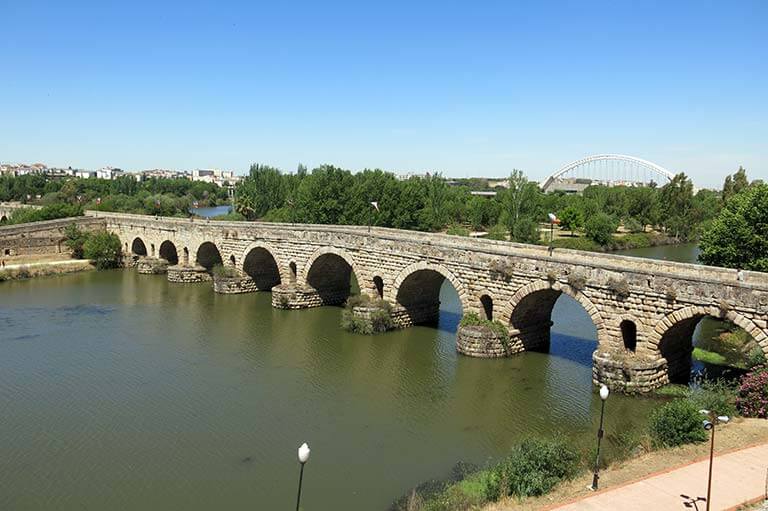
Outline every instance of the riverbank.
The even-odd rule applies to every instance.
[[[30,261],[23,263],[6,264],[5,268],[0,268],[0,282],[15,280],[23,280],[32,278],[43,277],[94,270],[96,268],[87,260],[74,260],[36,261]]]
[[[600,472],[600,489],[605,490],[618,487],[663,471],[667,471],[707,457],[709,453],[709,443],[690,444],[674,448],[639,453],[626,460],[612,465]],[[540,497],[520,499],[512,498],[484,506],[481,511],[528,511],[549,509],[594,494],[586,487],[591,484],[592,474],[588,471],[584,471],[577,477],[561,484],[548,494]],[[729,424],[718,427],[715,453],[722,454],[750,446],[768,443],[768,420],[736,418]]]
[[[612,239],[607,245],[601,245],[583,236],[579,237],[562,236],[554,238],[553,245],[556,248],[563,248],[599,252],[612,252],[664,246],[679,245],[679,244],[688,243],[680,239],[664,235],[660,233],[651,232],[649,233],[632,233],[613,235]]]

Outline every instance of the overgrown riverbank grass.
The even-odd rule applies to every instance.
[[[24,280],[38,277],[42,277],[87,271],[95,269],[89,261],[84,260],[75,263],[59,264],[54,263],[38,266],[27,266],[15,269],[10,269],[0,270],[0,282],[19,280]]]
[[[658,233],[650,232],[648,233],[630,233],[622,235],[614,235],[605,243],[601,245],[586,237],[564,237],[556,238],[553,243],[553,247],[598,252],[626,250],[640,248],[646,248],[656,246],[679,244],[680,240]]]

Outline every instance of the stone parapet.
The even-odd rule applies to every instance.
[[[620,353],[600,352],[596,350],[593,354],[593,384],[598,385],[604,384],[612,390],[628,394],[647,393],[669,383],[666,359],[662,358],[653,360],[640,357],[630,353]]]
[[[211,281],[212,277],[203,266],[191,266],[175,265],[167,268],[167,277],[169,282],[178,283],[194,283]]]
[[[259,291],[258,287],[251,277],[214,277],[213,282],[213,288],[216,293],[225,294],[239,294],[255,292]]]
[[[169,263],[166,259],[148,257],[144,257],[137,260],[135,265],[139,274],[164,274],[168,272]]]

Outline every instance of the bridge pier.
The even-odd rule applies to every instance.
[[[627,394],[634,394],[650,392],[670,382],[667,361],[663,358],[650,358],[630,356],[624,353],[616,352],[603,352],[596,350],[592,355],[593,365],[592,374],[593,383],[597,386],[604,384],[613,390]],[[688,373],[690,370],[690,356],[688,362]]]
[[[137,260],[136,264],[137,272],[140,274],[163,274],[167,273],[169,264],[167,260],[160,258],[146,257],[142,257]]]
[[[167,268],[167,278],[169,282],[178,283],[191,283],[212,281],[212,278],[205,267],[198,265],[193,266],[175,265]]]
[[[299,285],[292,283],[290,284],[280,284],[272,288],[272,307],[280,309],[303,309],[323,306],[328,305],[339,305],[344,303],[349,296],[349,289],[329,289],[319,290],[306,285]]]
[[[406,307],[398,304],[393,305],[391,315],[395,328],[406,328],[421,324],[437,324],[439,317],[440,301],[424,302],[416,304],[410,304]]]

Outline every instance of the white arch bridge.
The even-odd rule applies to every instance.
[[[659,165],[649,161],[632,156],[617,154],[600,154],[587,157],[568,163],[542,181],[541,186],[542,190],[546,192],[562,189],[569,191],[579,191],[590,184],[600,184],[634,186],[647,186],[652,183],[665,184],[673,179],[674,173]]]

